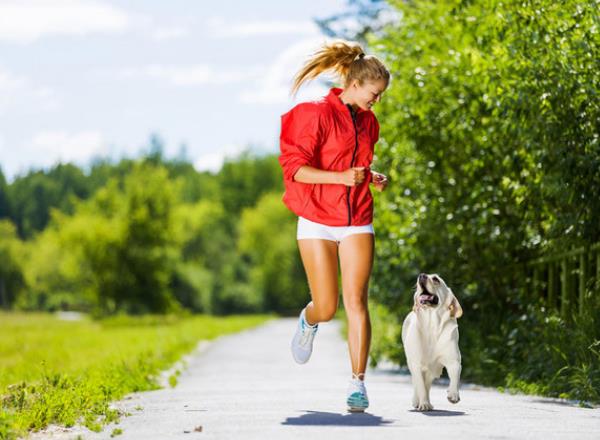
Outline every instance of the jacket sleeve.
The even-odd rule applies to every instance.
[[[281,116],[280,152],[279,161],[283,171],[284,180],[294,181],[294,175],[301,166],[313,163],[315,152],[321,141],[321,121],[319,108],[313,103],[301,103],[296,106],[286,113]]]
[[[376,117],[373,118],[372,135],[372,143],[373,147],[376,144],[379,139],[379,135],[380,127],[378,121]]]

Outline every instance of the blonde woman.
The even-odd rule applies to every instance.
[[[379,132],[379,123],[370,108],[380,100],[390,81],[390,73],[381,61],[374,56],[366,54],[358,43],[337,40],[324,45],[310,57],[295,77],[292,92],[296,93],[304,81],[311,79],[328,70],[339,74],[343,88],[332,87],[327,95],[318,100],[300,103],[282,116],[279,161],[282,167],[285,189],[282,202],[298,216],[297,242],[307,277],[312,300],[300,313],[297,329],[292,341],[292,354],[297,363],[304,363],[309,360],[319,323],[331,320],[338,308],[338,257],[341,271],[343,300],[348,319],[348,338],[352,375],[348,386],[347,399],[348,411],[363,412],[369,405],[364,379],[371,338],[371,327],[368,309],[368,285],[374,257],[373,203],[370,184],[382,192],[388,184],[387,176],[370,169]]]

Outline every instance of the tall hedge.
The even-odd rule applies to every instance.
[[[390,189],[376,198],[377,253],[372,290],[374,297],[396,312],[398,327],[410,301],[418,272],[439,272],[458,295],[465,309],[461,346],[466,353],[465,376],[497,384],[513,384],[522,378],[528,383],[547,383],[561,367],[577,368],[600,359],[593,343],[600,338],[600,328],[591,317],[599,311],[597,300],[589,301],[590,318],[567,324],[544,308],[526,289],[525,262],[537,255],[600,241],[600,98],[600,25],[598,1],[430,1],[390,2],[401,14],[401,20],[370,39],[371,48],[383,57],[394,77],[377,111],[382,128],[374,166],[390,176]],[[556,332],[587,332],[579,340],[585,346],[577,356],[565,345],[558,347],[565,355],[545,366],[529,368],[521,348],[533,345],[526,335],[546,348],[556,340]],[[587,398],[599,399],[600,373],[597,366],[582,374],[597,391],[584,393]],[[558,324],[547,323],[547,318],[557,319]]]

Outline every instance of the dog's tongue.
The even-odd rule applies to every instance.
[[[422,293],[420,296],[420,303],[423,304],[427,302],[432,302],[434,299],[434,295],[425,293]]]

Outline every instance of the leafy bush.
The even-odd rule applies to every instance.
[[[376,151],[375,167],[390,176],[389,190],[377,197],[375,227],[379,236],[372,291],[375,298],[395,312],[410,301],[410,290],[419,272],[439,272],[457,294],[466,312],[461,324],[461,347],[466,350],[465,378],[499,384],[523,382],[542,383],[566,366],[544,392],[561,388],[570,395],[597,401],[599,362],[594,362],[600,331],[583,317],[572,323],[559,323],[527,294],[525,262],[537,255],[600,241],[600,143],[598,137],[600,114],[600,35],[598,31],[598,1],[533,1],[439,2],[424,0],[411,2],[390,1],[401,13],[401,21],[370,37],[370,44],[385,60],[394,78],[380,105],[381,140]],[[578,343],[579,354],[562,335],[567,334]],[[597,296],[598,285],[590,287]]]

